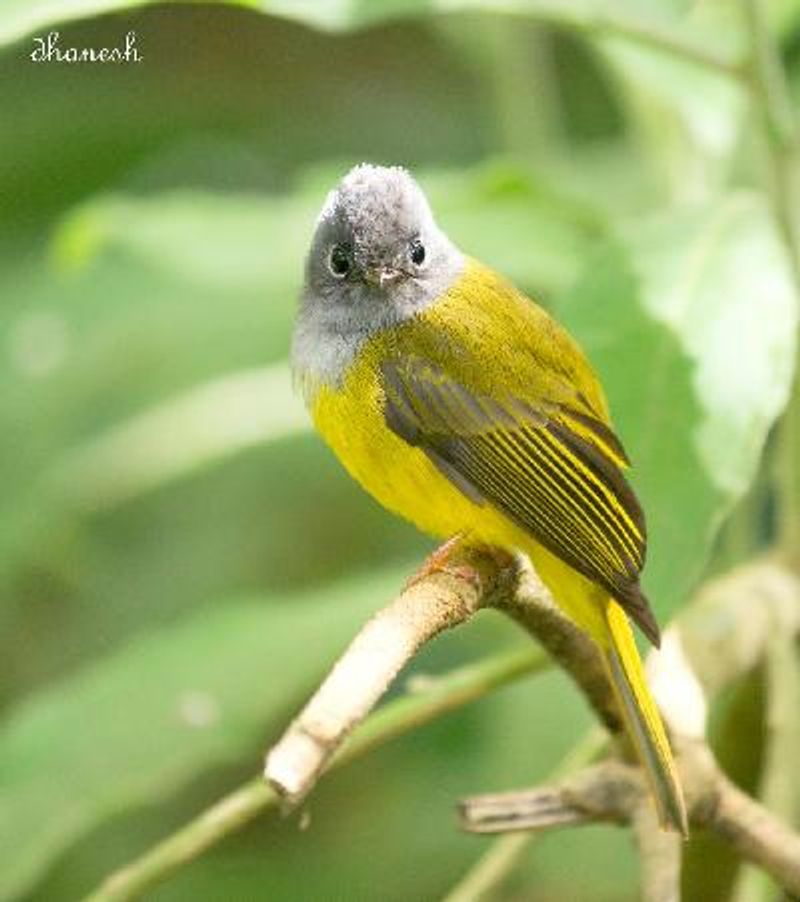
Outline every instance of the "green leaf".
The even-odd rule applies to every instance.
[[[257,444],[281,440],[310,429],[310,421],[300,399],[292,390],[289,369],[285,364],[277,365],[230,374],[195,387],[185,395],[155,405],[75,450],[60,461],[50,477],[50,490],[72,507],[85,512],[117,504],[145,491],[152,490],[174,479],[188,475]]]
[[[645,47],[617,39],[604,41],[603,54],[613,72],[629,109],[631,127],[647,151],[646,160],[667,204],[709,202],[730,182],[734,151],[741,139],[748,98],[743,84],[718,72],[702,70],[692,63],[676,55],[654,54]],[[719,27],[710,46],[718,46],[720,33],[724,34],[726,29]]]
[[[674,332],[692,362],[693,388],[704,415],[693,439],[708,480],[731,499],[740,497],[752,481],[767,431],[783,410],[788,400],[795,359],[798,305],[785,248],[774,228],[771,212],[760,195],[740,191],[706,207],[657,216],[620,229],[641,280],[643,302],[650,315]]]
[[[792,377],[798,315],[788,262],[762,199],[742,192],[703,208],[667,213],[620,226],[619,235],[588,264],[584,276],[558,307],[568,326],[579,336],[601,374],[620,434],[635,465],[631,477],[641,495],[648,518],[649,550],[644,583],[659,614],[671,615],[696,582],[706,562],[714,532],[731,505],[746,491],[754,476],[768,430],[787,403]]]
[[[288,715],[300,692],[307,688],[344,644],[358,622],[397,591],[402,579],[400,572],[384,572],[379,575],[338,584],[297,597],[255,599],[204,609],[187,621],[133,641],[127,648],[24,702],[8,720],[0,737],[0,894],[9,897],[21,892],[75,839],[108,815],[172,795],[193,777],[214,765],[241,761],[244,754],[251,754],[254,773],[260,765],[258,745],[275,717]]]

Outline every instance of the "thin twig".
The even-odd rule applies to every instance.
[[[392,739],[414,729],[518,679],[546,668],[549,662],[545,655],[534,647],[486,659],[476,664],[466,666],[430,682],[427,690],[394,700],[371,716],[353,735],[350,741],[331,764],[337,767],[353,760]],[[277,806],[278,795],[260,776],[235,790],[140,857],[113,874],[87,899],[93,902],[121,902],[137,897],[267,810]]]
[[[497,838],[444,898],[442,902],[477,902],[492,892],[506,878],[522,855],[535,839],[536,834],[530,831],[507,834]],[[608,735],[602,727],[595,725],[566,755],[550,775],[550,779],[555,780],[568,776],[595,760],[608,745]]]
[[[532,789],[480,795],[462,801],[460,808],[461,827],[471,833],[502,833],[524,830],[539,832],[603,821],[629,823],[633,810],[646,795],[641,775],[635,767],[614,759],[609,759],[550,784],[544,784]]]
[[[322,771],[353,729],[369,713],[403,667],[423,645],[444,630],[463,623],[493,598],[504,574],[492,556],[468,549],[458,549],[449,559],[447,570],[436,570],[413,582],[390,604],[377,613],[359,632],[314,695],[267,756],[264,776],[290,804],[297,804],[313,787]]]
[[[569,781],[558,784],[548,784],[529,790],[484,794],[466,799],[460,804],[460,819],[462,828],[468,832],[479,834],[496,834],[514,831],[543,832],[561,828],[578,826],[594,821],[594,815],[575,804]],[[607,780],[607,774],[602,774],[602,780]]]
[[[274,806],[278,800],[276,793],[259,777],[248,782],[227,795],[146,853],[110,875],[101,885],[86,898],[86,902],[119,902],[137,898],[146,890],[161,882],[170,874],[198,856],[225,837],[246,825],[262,812]]]
[[[479,902],[490,895],[515,867],[524,852],[534,840],[536,834],[532,832],[508,833],[497,838],[457,884],[447,894],[441,902]]]

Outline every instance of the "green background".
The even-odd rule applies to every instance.
[[[719,527],[756,478],[767,433],[787,401],[795,350],[797,300],[764,193],[754,117],[741,81],[624,33],[621,23],[698,47],[721,59],[740,59],[745,42],[738,5],[659,0],[612,3],[451,3],[447,15],[427,1],[273,3],[262,10],[222,5],[156,5],[101,14],[121,4],[16,3],[0,8],[0,441],[0,706],[0,898],[71,900],[260,768],[261,757],[363,619],[394,595],[431,544],[364,496],[313,434],[289,385],[286,357],[305,250],[326,191],[352,164],[365,160],[410,166],[428,193],[442,227],[467,251],[501,270],[557,314],[582,342],[603,378],[648,516],[652,541],[645,583],[662,623],[678,610],[702,576],[770,540],[774,499],[749,504],[748,533]],[[465,794],[528,785],[544,778],[591,722],[583,701],[561,673],[521,682],[388,746],[324,781],[308,803],[310,827],[270,814],[150,894],[153,899],[438,899],[457,881],[487,842],[457,832],[453,803]],[[499,899],[635,899],[636,863],[629,836],[609,826],[543,838],[506,883]],[[426,649],[403,676],[438,672],[527,640],[496,614],[487,613]],[[127,65],[33,63],[31,37],[54,29],[62,46],[115,46],[133,29],[143,62]],[[699,839],[688,846],[687,899],[725,898],[733,870],[721,851]],[[750,717],[755,726],[731,758],[745,784],[756,780],[759,749],[758,678],[725,698],[719,717]],[[800,4],[786,1],[768,8],[793,84],[800,87]]]

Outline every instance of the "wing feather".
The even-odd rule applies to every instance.
[[[381,366],[384,391],[384,417],[389,428],[410,444],[422,449],[443,474],[463,493],[476,502],[492,504],[570,566],[608,590],[617,599],[656,645],[659,637],[656,622],[639,587],[639,575],[645,559],[646,533],[643,512],[622,473],[628,457],[608,425],[582,411],[560,404],[534,406],[521,398],[499,399],[472,392],[422,359],[385,360]]]

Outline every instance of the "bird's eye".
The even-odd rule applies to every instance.
[[[328,263],[330,271],[336,278],[341,279],[345,278],[349,273],[352,267],[352,259],[350,246],[346,244],[336,244],[331,248],[329,256]]]
[[[409,255],[412,262],[417,266],[421,266],[424,262],[426,258],[426,251],[425,247],[419,238],[413,238],[409,244]]]

